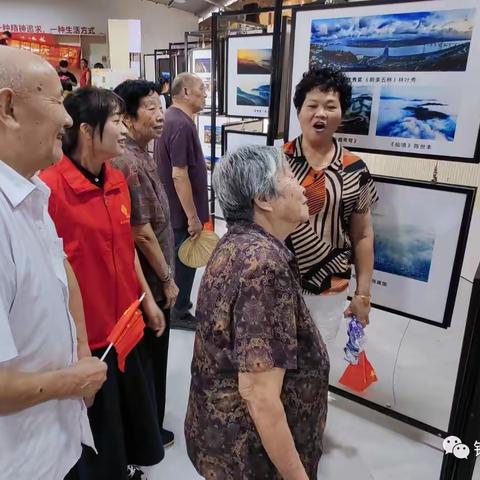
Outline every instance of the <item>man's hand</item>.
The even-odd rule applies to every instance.
[[[166,326],[165,317],[163,313],[156,303],[156,302],[150,299],[149,300],[145,299],[143,303],[143,307],[146,318],[146,322],[148,327],[155,332],[156,337],[160,337],[164,333]]]
[[[369,314],[371,309],[370,302],[360,297],[354,296],[350,304],[344,313],[344,317],[352,317],[352,313],[362,325],[365,328],[369,323]]]
[[[67,369],[67,373],[71,376],[73,382],[71,395],[69,396],[84,398],[89,400],[94,398],[95,395],[102,386],[106,379],[107,367],[106,363],[102,362],[98,358],[90,356],[83,358]]]
[[[193,216],[188,218],[188,232],[190,236],[194,239],[199,235],[203,228],[203,226],[197,214]]]
[[[166,298],[165,303],[165,309],[171,309],[175,304],[179,291],[179,290],[173,278],[169,278],[171,279],[167,282],[162,284],[163,292]]]

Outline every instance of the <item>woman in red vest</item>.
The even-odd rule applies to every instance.
[[[81,59],[80,65],[81,65],[80,86],[80,87],[91,86],[91,71],[88,65],[88,61],[85,59]]]
[[[65,100],[65,107],[73,120],[73,126],[65,132],[63,139],[64,156],[61,161],[43,172],[41,176],[51,190],[49,211],[56,225],[58,235],[64,240],[64,250],[76,274],[82,294],[89,345],[83,347],[83,355],[89,355],[89,347],[93,355],[100,357],[108,345],[107,337],[122,314],[132,302],[146,292],[142,307],[146,324],[161,336],[165,327],[165,318],[155,302],[142,272],[135,250],[131,233],[130,216],[131,208],[128,186],[122,173],[110,166],[109,160],[123,153],[126,129],[123,124],[123,101],[111,91],[91,87],[78,90]],[[70,478],[93,480],[141,478],[141,471],[132,465],[153,465],[161,461],[164,455],[152,389],[154,380],[148,376],[149,369],[143,365],[142,342],[127,356],[125,373],[119,372],[114,349],[107,355],[108,373],[106,382],[88,411],[98,455],[88,448]]]

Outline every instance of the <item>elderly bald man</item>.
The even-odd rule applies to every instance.
[[[2,480],[63,479],[81,456],[82,444],[94,446],[83,399],[93,397],[106,379],[106,364],[89,356],[80,293],[75,277],[64,256],[62,245],[48,212],[49,189],[34,173],[61,159],[62,134],[71,124],[71,119],[63,107],[62,89],[56,70],[39,57],[26,51],[9,47],[0,47],[0,384],[0,475]]]
[[[190,236],[194,237],[202,231],[203,225],[209,220],[207,174],[206,165],[197,131],[192,117],[204,108],[206,95],[204,84],[200,78],[190,73],[183,73],[175,77],[171,90],[173,102],[171,107],[166,111],[162,136],[156,141],[154,153],[169,202],[177,252],[181,243]],[[186,266],[179,260],[177,255],[175,265],[175,281],[179,289],[179,294],[171,315],[172,326],[187,328],[195,328],[195,319],[189,311],[192,306],[190,298],[196,270]]]

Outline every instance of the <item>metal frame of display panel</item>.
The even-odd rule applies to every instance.
[[[474,278],[470,300],[459,371],[454,397],[454,404],[448,430],[450,435],[455,435],[470,448],[470,456],[466,459],[458,459],[453,455],[444,455],[441,472],[440,480],[468,480],[472,478],[475,467],[476,456],[474,446],[476,441],[480,440],[480,368],[478,360],[480,356],[480,265]]]

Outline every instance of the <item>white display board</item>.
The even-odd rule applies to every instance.
[[[480,11],[477,0],[430,0],[421,1],[377,3],[361,2],[303,9],[295,12],[293,33],[294,39],[289,127],[288,138],[294,138],[301,132],[293,102],[295,88],[304,73],[311,67],[319,68],[327,66],[339,68],[350,77],[353,88],[353,103],[337,136],[344,145],[360,150],[466,161],[480,161],[478,146],[480,99],[478,92],[478,80],[480,76]]]
[[[236,131],[226,130],[225,135],[225,139],[226,143],[225,148],[225,153],[235,150],[242,146],[251,145],[260,145],[267,146],[267,134],[263,133],[253,132],[242,132]],[[276,139],[273,145],[279,148],[283,143],[283,139]]]
[[[270,87],[272,68],[272,35],[247,35],[229,37],[227,43],[227,98],[226,111],[228,116],[253,117],[268,117],[270,100]]]
[[[372,219],[375,236],[375,255],[372,289],[373,303],[380,308],[417,320],[447,328],[450,323],[463,261],[474,198],[474,189],[469,188],[386,177],[374,177],[380,201],[372,208]],[[355,287],[352,281],[350,294],[353,294]]]
[[[208,108],[211,104],[211,94],[212,88],[211,79],[212,75],[211,54],[211,49],[201,48],[203,49],[193,49],[190,53],[190,60],[189,71],[195,74],[201,78],[205,86],[205,89],[207,96],[205,104]]]
[[[205,158],[209,160],[211,159],[211,143],[212,129],[210,124],[211,122],[211,118],[210,114],[200,114],[197,120],[199,138]],[[234,120],[224,116],[216,116],[216,158],[220,158],[222,151],[222,126],[232,122]]]

